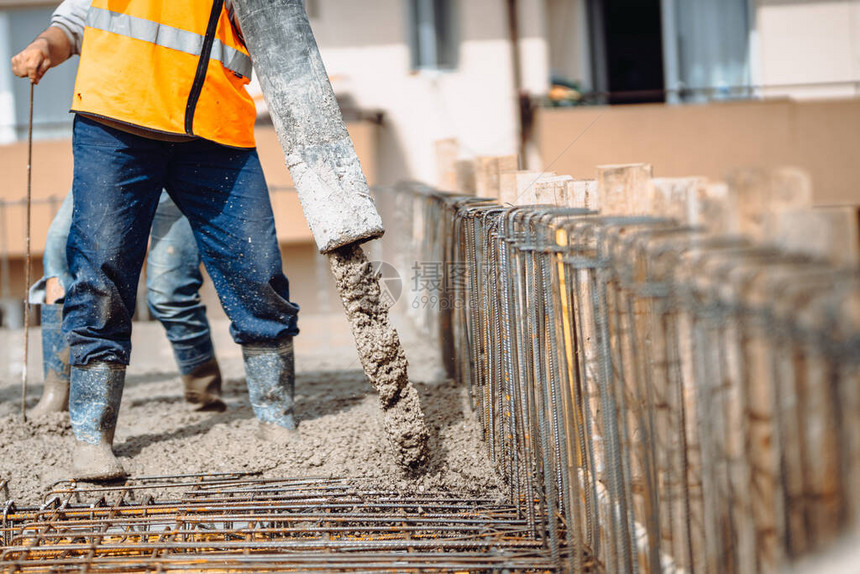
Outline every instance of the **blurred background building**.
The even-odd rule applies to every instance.
[[[443,186],[447,184],[439,142],[448,142],[447,159],[520,153],[520,167],[592,178],[597,164],[649,161],[660,176],[723,176],[727,169],[741,165],[773,166],[788,164],[804,167],[813,175],[816,204],[858,203],[859,161],[860,138],[860,0],[307,0],[308,11],[329,73],[371,182],[385,185],[409,178]],[[6,301],[6,325],[17,312],[21,293],[28,98],[28,83],[13,76],[7,62],[45,27],[57,2],[0,0],[0,189],[0,298]],[[50,72],[36,90],[33,175],[35,276],[48,222],[71,184],[71,116],[68,111],[76,68],[74,60]],[[274,135],[260,97],[259,148],[278,214],[278,228],[297,299],[309,310],[326,307],[330,297],[318,295],[323,277]]]

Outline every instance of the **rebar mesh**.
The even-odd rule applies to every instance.
[[[417,309],[452,359],[452,376],[470,383],[472,399],[493,464],[507,481],[509,501],[537,536],[547,536],[551,554],[573,572],[584,572],[589,555],[595,557],[601,570],[626,574],[640,572],[773,572],[794,559],[824,547],[857,521],[860,497],[860,273],[734,236],[710,234],[659,217],[605,216],[582,209],[533,206],[505,208],[491,201],[442,193],[414,183],[377,192],[381,202],[415,203],[422,218],[413,219],[413,259],[466,269],[463,281],[442,281],[434,310]],[[409,244],[398,236],[397,250]]]
[[[340,479],[269,480],[238,475],[191,475],[130,480],[120,486],[98,487],[67,484],[57,486],[40,509],[10,509],[3,515],[3,544],[0,566],[3,572],[167,572],[182,571],[237,572],[344,571],[352,572],[471,571],[554,572],[554,564],[513,507],[486,498],[466,498],[444,493],[425,493],[407,496],[358,488]]]

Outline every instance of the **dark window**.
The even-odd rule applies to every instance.
[[[660,0],[590,0],[589,5],[589,16],[592,33],[592,52],[596,91],[608,92],[607,103],[664,102],[664,81],[661,12]]]

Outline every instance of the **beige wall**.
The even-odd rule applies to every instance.
[[[652,105],[555,109],[541,109],[537,119],[537,138],[544,169],[581,178],[594,178],[596,165],[641,162],[652,163],[657,177],[704,176],[721,179],[732,167],[745,166],[770,167],[792,165],[807,169],[812,175],[814,203],[818,205],[860,204],[860,100],[835,100],[825,102],[755,101],[719,104],[680,106]]]
[[[806,88],[796,87],[767,89],[763,95],[769,97],[788,96],[799,99],[833,97],[855,97],[860,95],[860,35],[860,0],[757,0],[755,14],[759,77],[754,82],[763,85],[849,82],[842,85],[828,85]]]

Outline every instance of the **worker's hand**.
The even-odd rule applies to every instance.
[[[32,83],[37,84],[45,73],[51,66],[50,48],[49,41],[45,38],[39,37],[23,50],[13,57],[11,61],[13,73],[21,78],[29,77]]]

